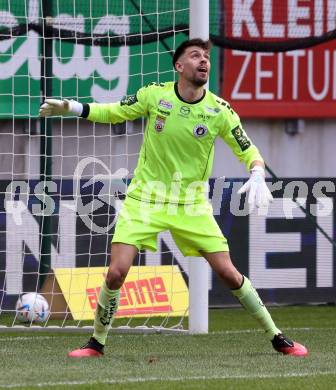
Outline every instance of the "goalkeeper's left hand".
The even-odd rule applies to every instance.
[[[255,206],[259,207],[262,206],[267,207],[273,199],[273,197],[265,182],[265,173],[264,169],[260,166],[256,166],[251,169],[251,175],[248,181],[238,190],[238,194],[245,193],[249,191],[248,202],[252,210],[253,210]]]

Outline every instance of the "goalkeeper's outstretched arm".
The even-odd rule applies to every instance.
[[[72,100],[62,99],[46,99],[44,103],[42,104],[39,112],[41,117],[60,116],[78,116],[94,122],[106,123],[110,123],[114,124],[123,122],[127,120],[133,120],[143,116],[146,117],[148,113],[148,104],[149,104],[151,88],[141,88],[135,95],[125,96],[121,101],[113,103],[82,103]]]

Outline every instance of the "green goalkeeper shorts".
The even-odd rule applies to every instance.
[[[207,202],[201,204],[195,205],[157,204],[148,203],[136,200],[127,196],[118,217],[112,242],[114,243],[118,242],[136,246],[138,250],[147,249],[157,252],[157,234],[164,231],[170,231],[176,244],[184,256],[201,256],[201,251],[210,253],[229,250],[227,242],[214,218],[211,204]]]

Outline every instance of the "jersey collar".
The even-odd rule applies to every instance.
[[[203,94],[201,98],[195,101],[191,102],[185,101],[181,96],[178,91],[178,84],[176,81],[174,84],[174,89],[175,93],[179,100],[180,100],[185,103],[190,104],[196,104],[203,100],[206,94],[206,90],[204,88]]]

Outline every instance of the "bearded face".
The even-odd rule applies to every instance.
[[[179,73],[181,77],[198,87],[202,86],[206,84],[208,80],[210,68],[209,52],[208,51],[196,46],[190,46],[186,50],[176,63],[176,69]]]

